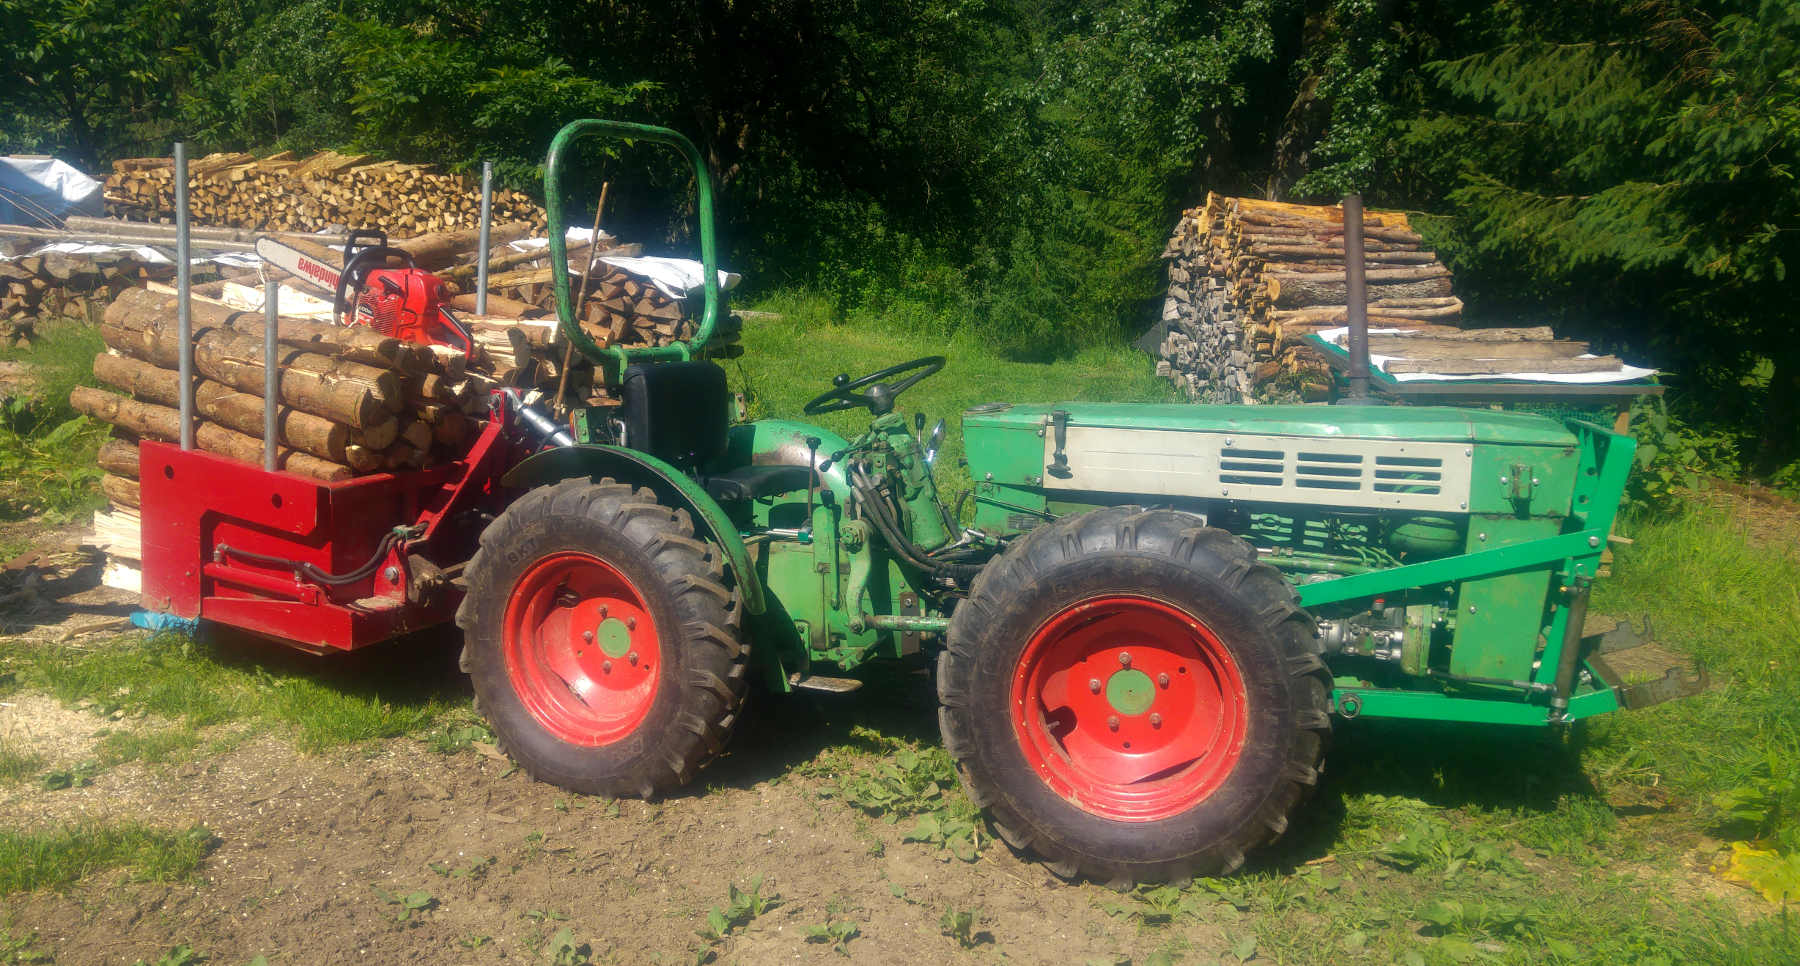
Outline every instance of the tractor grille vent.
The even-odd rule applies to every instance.
[[[1046,488],[1355,507],[1451,511],[1466,510],[1472,467],[1472,450],[1467,444],[1389,439],[1261,436],[1070,426],[1066,454],[1072,474],[1068,478],[1045,477]],[[1047,439],[1046,460],[1055,458]]]
[[[1437,495],[1443,491],[1443,462],[1442,458],[1300,450],[1292,453],[1274,449],[1251,449],[1227,447],[1220,450],[1218,479],[1223,483],[1255,487],[1294,488],[1309,490]]]

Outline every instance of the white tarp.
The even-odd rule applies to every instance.
[[[125,254],[144,264],[174,264],[169,249],[161,249],[149,245],[75,242],[50,242],[11,258],[0,256],[0,261],[50,253],[82,254],[93,255],[119,253]],[[262,262],[253,252],[208,252],[191,257],[192,264],[210,263],[237,268],[253,268]]]
[[[654,256],[612,257],[602,255],[599,260],[608,265],[649,280],[665,295],[676,300],[685,299],[691,290],[703,287],[705,278],[703,264],[697,260]],[[733,288],[742,278],[737,274],[721,269],[718,274],[720,288],[727,290]]]
[[[45,216],[58,219],[71,215],[103,216],[103,185],[65,162],[47,157],[0,157],[0,223],[31,225],[43,225]]]
[[[1425,373],[1386,373],[1386,361],[1404,357],[1370,354],[1371,365],[1382,369],[1384,374],[1398,382],[1432,381],[1509,380],[1574,384],[1590,384],[1627,381],[1646,378],[1655,374],[1656,370],[1624,365],[1615,371],[1571,373],[1549,373],[1517,372],[1471,375],[1452,375]],[[1321,331],[1317,335],[1326,342],[1334,345],[1348,336],[1349,328],[1345,326]],[[1369,334],[1391,334],[1409,331],[1401,328],[1369,328]],[[1578,358],[1596,358],[1591,353]]]

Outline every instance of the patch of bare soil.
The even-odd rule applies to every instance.
[[[412,741],[390,741],[367,753],[306,757],[269,738],[199,763],[163,768],[121,767],[99,775],[91,786],[57,792],[18,790],[4,804],[11,825],[77,818],[148,820],[169,825],[205,823],[218,841],[198,883],[125,883],[118,874],[98,876],[72,894],[15,896],[9,902],[14,935],[33,929],[61,962],[131,963],[183,942],[226,963],[261,954],[277,962],[464,963],[537,961],[545,939],[565,926],[603,962],[693,961],[707,910],[724,905],[728,886],[764,876],[763,892],[780,892],[782,903],[716,948],[722,962],[841,962],[829,945],[806,942],[807,927],[827,921],[828,908],[859,923],[860,935],[847,946],[851,961],[902,964],[1004,955],[1019,963],[1145,954],[1155,946],[1129,923],[1100,913],[1098,903],[1119,898],[1098,885],[1069,886],[995,845],[975,864],[947,861],[933,847],[900,841],[903,831],[820,799],[818,781],[786,774],[743,782],[726,761],[722,783],[703,793],[658,803],[573,798],[481,754],[439,755]],[[983,943],[966,952],[942,934],[938,923],[946,907],[981,910]],[[402,919],[376,888],[399,896],[425,889],[434,900],[430,911]],[[1195,924],[1182,930],[1196,953],[1215,956],[1229,947],[1217,929]]]
[[[41,520],[28,520],[0,525],[0,544],[19,538],[29,539],[29,549],[0,564],[0,633],[31,641],[66,643],[94,634],[116,633],[129,627],[128,615],[139,607],[139,595],[102,586],[101,577],[106,562],[102,551],[81,544],[91,528],[85,524],[71,524],[58,528],[47,527]]]
[[[1714,480],[1706,488],[1696,493],[1696,497],[1708,505],[1727,510],[1752,539],[1761,546],[1783,553],[1800,552],[1800,504],[1769,488]]]

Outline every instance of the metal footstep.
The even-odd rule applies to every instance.
[[[803,677],[795,676],[790,682],[793,688],[798,689],[834,693],[845,693],[857,690],[864,684],[859,679],[810,675]]]

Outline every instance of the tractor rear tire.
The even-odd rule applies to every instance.
[[[1293,587],[1243,540],[1185,513],[1126,506],[1070,517],[1030,532],[987,568],[955,611],[938,668],[941,731],[966,789],[1013,848],[1036,853],[1063,878],[1086,876],[1116,885],[1229,873],[1242,865],[1246,853],[1285,831],[1290,814],[1316,783],[1329,731],[1329,679],[1312,619],[1299,609]]]
[[[740,629],[741,607],[717,546],[696,537],[687,511],[660,504],[651,491],[613,482],[579,479],[535,489],[518,500],[487,528],[468,570],[469,591],[456,618],[466,635],[461,668],[471,675],[478,705],[504,749],[533,777],[572,791],[594,795],[652,797],[683,785],[725,745],[745,695],[748,649]]]

